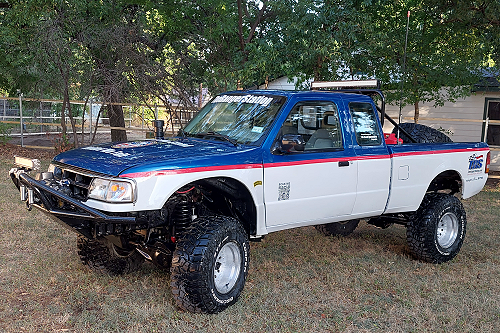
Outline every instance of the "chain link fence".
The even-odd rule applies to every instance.
[[[0,141],[22,145],[47,146],[62,135],[61,116],[63,101],[59,100],[24,98],[21,94],[20,98],[10,97],[0,97]],[[115,129],[123,129],[127,131],[127,136],[129,140],[143,139],[149,137],[153,130],[152,121],[156,118],[165,120],[165,135],[171,135],[177,133],[178,129],[186,124],[199,111],[194,109],[188,110],[178,108],[174,110],[159,106],[152,106],[137,104],[115,103],[122,106],[125,123],[125,128],[112,127]],[[70,101],[71,107],[80,144],[86,145],[92,142],[102,142],[109,141],[111,128],[105,109],[101,102],[90,101]],[[66,114],[67,140],[72,141],[74,140],[70,119]]]

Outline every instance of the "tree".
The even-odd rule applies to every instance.
[[[63,107],[61,113],[61,124],[63,131],[63,135],[67,135],[65,116],[67,107],[74,135],[74,142],[78,147],[78,140],[76,136],[76,126],[70,102],[70,95],[73,91],[72,86],[80,80],[74,54],[76,45],[71,39],[67,31],[63,30],[65,11],[61,10],[51,10],[55,4],[51,1],[20,1],[13,4],[3,14],[1,28],[3,37],[0,41],[5,65],[4,80],[0,81],[11,90],[20,89],[25,92],[36,92],[40,91],[50,95],[57,94],[64,98]]]
[[[389,102],[397,100],[402,96],[403,105],[414,105],[415,113],[414,120],[417,124],[419,117],[419,104],[423,102],[431,102],[435,105],[442,105],[447,101],[452,101],[470,94],[472,85],[478,82],[480,75],[479,69],[484,65],[484,51],[476,32],[468,27],[457,22],[449,22],[448,18],[454,15],[450,10],[445,10],[433,1],[410,1],[401,2],[387,2],[377,7],[373,18],[374,28],[370,35],[377,36],[367,48],[370,52],[366,58],[366,71],[372,75],[382,79],[388,92],[387,97]],[[406,25],[407,10],[411,11],[405,72],[403,72],[404,40]],[[399,89],[400,80],[404,80],[403,91]]]
[[[491,66],[500,66],[500,2],[493,0],[478,1],[472,0],[464,1],[438,1],[436,5],[440,11],[447,13],[446,17],[442,24],[451,24],[455,27],[464,28],[471,34],[478,39],[483,53],[488,60],[487,63]]]
[[[74,37],[85,50],[92,64],[93,76],[93,91],[100,96],[105,104],[111,128],[111,141],[127,141],[123,109],[120,104],[131,97],[129,75],[133,70],[134,66],[138,66],[143,62],[147,48],[148,36],[145,24],[145,13],[142,7],[129,1],[112,0],[103,2],[99,1],[85,1],[75,10],[84,17],[85,24]]]
[[[146,14],[139,5],[132,4],[128,1],[74,1],[70,2],[54,0],[24,0],[15,3],[6,11],[2,21],[1,32],[8,32],[0,39],[7,56],[5,61],[9,71],[1,77],[4,84],[10,83],[27,91],[33,91],[37,85],[44,87],[44,92],[51,91],[64,99],[75,135],[75,143],[78,144],[72,110],[69,101],[71,97],[84,98],[96,93],[105,100],[110,121],[112,141],[126,141],[125,125],[122,108],[119,103],[130,97],[129,75],[134,67],[142,62],[148,49],[148,36],[145,21]],[[62,117],[63,132],[65,133],[65,108],[63,108]]]
[[[415,109],[415,122],[418,122],[420,102],[431,102],[438,105],[470,94],[472,85],[478,82],[487,57],[497,54],[499,36],[496,29],[499,15],[498,2],[490,1],[478,3],[474,1],[397,1],[310,1],[292,1],[282,2],[288,10],[278,11],[279,16],[269,35],[267,52],[274,60],[275,67],[273,72],[292,77],[299,77],[299,84],[312,80],[329,80],[370,77],[381,79],[389,102],[398,101],[402,95],[404,105],[413,105]],[[403,70],[405,34],[408,10],[412,11],[405,71]],[[404,85],[402,93],[399,86],[403,79]]]
[[[415,105],[417,123],[420,102],[441,104],[469,93],[471,85],[477,81],[481,66],[500,61],[499,23],[500,11],[498,1],[414,0],[395,1],[383,0],[283,0],[212,0],[186,1],[116,0],[100,1],[20,0],[0,10],[0,64],[4,66],[0,78],[0,86],[27,91],[41,91],[63,97],[66,101],[75,97],[84,99],[97,95],[106,103],[112,129],[112,142],[125,140],[123,112],[118,102],[138,100],[164,104],[170,109],[174,119],[178,109],[195,107],[193,97],[199,94],[201,84],[213,93],[261,84],[269,77],[287,76],[300,78],[299,83],[306,83],[309,79],[330,80],[360,77],[375,77],[381,79],[389,101],[399,100],[401,92],[398,88],[403,81],[403,104]],[[403,74],[404,41],[407,9],[412,11],[406,66]],[[69,110],[70,120],[75,113]]]
[[[259,46],[272,21],[276,16],[276,9],[280,7],[280,1],[222,0],[202,0],[195,3],[179,0],[174,1],[164,1],[160,5],[154,4],[163,19],[162,33],[172,52],[172,59],[176,59],[175,70],[178,76],[188,80],[193,77],[197,78],[198,84],[202,82],[214,93],[245,87],[255,82],[256,78],[254,70],[258,59],[262,59]]]
[[[280,12],[280,28],[273,31],[272,40],[272,45],[280,50],[280,58],[287,62],[283,68],[285,74],[289,76],[294,73],[301,73],[299,84],[311,78],[315,80],[332,80],[349,77],[352,73],[348,72],[348,62],[356,52],[363,48],[359,42],[360,34],[363,28],[361,17],[363,8],[354,1],[322,1],[310,0],[301,2],[289,1],[283,3],[284,8]],[[287,6],[292,10],[286,11]]]

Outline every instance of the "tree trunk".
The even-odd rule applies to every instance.
[[[92,145],[94,143],[98,127],[99,120],[102,112],[102,106],[99,110],[96,121],[96,125],[93,132],[92,138],[90,140],[90,145]]]
[[[66,85],[64,94],[64,98],[66,101],[67,106],[68,110],[68,114],[69,116],[72,129],[73,132],[74,142],[75,147],[78,148],[79,146],[79,144],[77,132],[76,125],[75,121],[73,117],[72,110],[69,98],[69,93],[68,86]]]
[[[241,0],[238,0],[237,2],[238,14],[238,33],[240,44],[240,51],[244,52],[245,50],[245,45],[243,33],[243,13]]]
[[[84,130],[85,120],[86,109],[88,104],[89,96],[87,96],[85,100],[85,102],[83,106],[82,120],[81,125],[81,138],[82,136],[81,144],[84,145],[85,139],[85,134]],[[89,142],[90,140],[90,133],[89,135]],[[90,130],[91,132],[91,128],[90,126]],[[92,112],[92,110],[89,111]]]
[[[203,84],[201,83],[200,82],[199,89],[198,106],[198,110],[202,110],[201,109],[203,105]]]
[[[62,130],[62,135],[65,137],[67,133],[66,120],[65,116],[66,104],[66,98],[64,98],[61,110],[61,120],[60,118]]]
[[[314,70],[314,81],[320,81],[324,78],[321,77],[321,72],[320,74],[323,64],[324,57],[318,56],[316,66]]]
[[[418,123],[419,117],[419,103],[418,101],[414,103],[414,122],[417,123]]]
[[[111,128],[111,142],[127,141],[127,135],[125,129],[125,124],[123,110],[122,105],[108,104],[107,107],[109,121]],[[116,129],[119,128],[124,128],[122,129]]]

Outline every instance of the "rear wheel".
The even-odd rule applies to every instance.
[[[466,232],[466,213],[459,199],[451,195],[438,193],[434,194],[427,194],[424,199],[421,206],[416,213],[410,220],[407,226],[407,239],[409,247],[413,255],[418,259],[433,263],[442,263],[453,259],[459,252],[463,243]]]
[[[119,275],[132,272],[140,268],[140,267],[144,261],[144,257],[134,249],[124,249],[115,245],[105,238],[89,239],[78,234],[77,242],[78,254],[83,264],[95,271],[111,275]]]
[[[359,219],[350,220],[342,222],[338,222],[320,225],[315,225],[315,229],[327,236],[336,236],[334,235],[346,236],[352,233],[357,227],[359,223]]]
[[[410,134],[418,143],[441,143],[452,142],[452,140],[445,134],[433,128],[424,125],[412,123],[402,123],[398,126]],[[400,131],[400,137],[404,143],[411,143],[412,141],[404,134]],[[395,127],[392,132],[397,134],[397,128]]]
[[[171,273],[171,285],[174,299],[180,308],[194,313],[217,313],[235,303],[243,290],[248,271],[249,259],[249,246],[247,234],[239,222],[234,218],[222,216],[212,216],[210,217],[201,217],[193,221],[181,240],[177,243],[172,262]]]

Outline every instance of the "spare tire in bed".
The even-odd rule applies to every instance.
[[[410,134],[416,141],[416,143],[440,143],[453,142],[447,135],[433,128],[424,125],[412,123],[402,123],[398,126]],[[413,143],[403,132],[400,132],[400,137],[403,141],[403,143]],[[392,132],[397,135],[397,129],[395,126]]]

